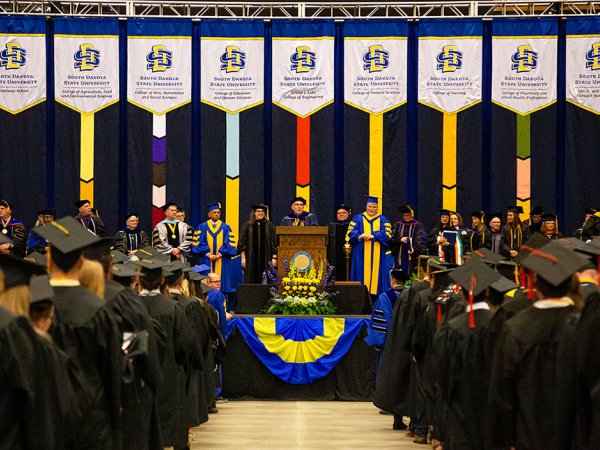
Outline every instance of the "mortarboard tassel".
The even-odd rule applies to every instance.
[[[598,255],[597,266],[597,282],[600,287],[600,255]]]
[[[521,266],[521,268],[519,278],[519,283],[521,287],[525,289],[526,287],[526,277],[525,268]]]
[[[529,272],[528,275],[528,291],[527,295],[529,300],[534,300],[534,295],[535,293],[534,288],[534,284],[533,273]]]
[[[473,305],[473,301],[474,297],[473,293],[476,283],[476,278],[474,273],[471,277],[471,282],[469,292],[469,328],[472,328],[471,329],[475,327],[475,321]]]
[[[442,321],[442,315],[441,304],[438,303],[437,306],[437,321],[438,323]]]

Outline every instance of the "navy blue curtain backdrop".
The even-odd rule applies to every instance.
[[[79,193],[79,114],[54,102],[53,36],[54,20],[44,18],[47,41],[47,101],[14,115],[0,110],[0,167],[11,167],[0,178],[0,197],[14,202],[16,215],[31,228],[38,208],[57,206],[59,214],[75,214],[73,204]],[[540,204],[559,213],[559,228],[570,231],[582,224],[584,207],[600,207],[600,182],[595,172],[599,133],[598,116],[564,100],[565,28],[560,22],[558,36],[558,102],[531,115],[531,205]],[[124,213],[132,210],[142,214],[142,228],[150,228],[152,207],[152,114],[126,102],[127,49],[126,22],[120,21],[120,50],[121,102],[95,114],[95,202],[112,234],[120,227]],[[418,22],[409,22],[408,103],[384,115],[384,213],[395,220],[400,203],[411,202],[416,208],[418,218],[431,228],[441,201],[441,126],[441,113],[417,104]],[[458,183],[457,208],[465,214],[480,207],[488,211],[503,210],[516,198],[516,114],[491,102],[491,39],[494,20],[483,23],[483,102],[458,115],[458,151],[457,168]],[[180,202],[187,210],[192,224],[204,219],[204,202],[224,197],[225,164],[224,157],[224,113],[200,104],[199,23],[192,23],[192,103],[167,114],[167,162],[165,176],[168,198]],[[335,202],[351,202],[357,211],[361,209],[362,197],[368,186],[367,160],[356,156],[368,146],[368,135],[358,131],[368,129],[368,114],[343,104],[343,49],[344,23],[335,23],[335,102],[311,116],[311,180],[312,208],[324,224],[333,218]],[[240,222],[246,220],[246,205],[255,201],[271,202],[275,222],[289,211],[289,199],[295,195],[296,116],[271,104],[271,36],[274,23],[265,22],[265,104],[241,114],[240,175],[253,182],[240,191]]]

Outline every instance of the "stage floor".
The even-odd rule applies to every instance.
[[[392,417],[380,415],[371,402],[342,402],[338,401],[322,402],[231,401],[218,405],[219,413],[210,416],[209,421],[194,430],[194,439],[191,450],[210,449],[386,449],[410,449],[427,448],[427,446],[412,444],[412,439],[404,436],[404,431],[392,431]]]

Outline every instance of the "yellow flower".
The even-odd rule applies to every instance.
[[[297,286],[294,286],[293,285],[292,290],[296,291],[297,290]]]
[[[285,286],[284,288],[285,290],[289,290],[290,288],[290,286]]]
[[[316,290],[317,289],[313,286],[312,286],[309,288],[311,292],[315,292]]]
[[[282,278],[282,281],[285,282],[289,282],[290,280],[290,278],[289,277],[286,277]]]

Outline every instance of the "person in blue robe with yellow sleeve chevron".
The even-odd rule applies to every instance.
[[[237,284],[241,281],[241,263],[233,261],[237,256],[235,237],[231,228],[229,225],[220,220],[222,207],[220,203],[214,202],[206,205],[209,219],[198,226],[192,242],[192,249],[191,253],[197,257],[197,263],[201,265],[204,264],[210,267],[210,272],[214,272],[220,276],[222,281],[221,291],[224,293],[232,293],[236,291]]]
[[[379,202],[378,197],[367,196],[366,211],[352,218],[348,229],[346,240],[352,247],[352,261],[350,279],[364,284],[372,296],[379,295],[390,288],[389,273],[393,266],[393,259],[390,249],[392,227],[389,219],[378,212]]]

